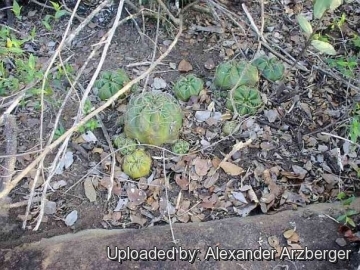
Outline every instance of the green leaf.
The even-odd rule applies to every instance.
[[[355,47],[360,48],[360,37],[359,36],[355,36],[352,40],[352,44],[353,43]]]
[[[354,222],[350,217],[346,217],[345,223],[351,225],[352,227],[356,227],[355,223]]]
[[[297,20],[301,28],[305,33],[310,35],[311,33],[312,35],[313,30],[311,25],[307,19],[303,15],[299,14],[298,16],[297,14]]]
[[[356,215],[359,213],[355,210],[351,210],[353,209],[346,211],[346,215],[349,217],[350,216]]]
[[[21,17],[20,16],[21,9],[22,7],[18,4],[19,3],[15,0],[13,2],[12,10],[17,18]]]
[[[330,0],[329,3],[329,4],[328,8],[332,11],[333,11],[340,6],[343,2],[343,0]]]
[[[343,192],[341,192],[337,195],[337,199],[342,200],[345,198],[346,198],[346,196],[345,192],[341,191]]]
[[[54,16],[56,20],[57,20],[64,16],[65,15],[66,15],[69,13],[65,10],[59,10],[58,12],[57,10]]]
[[[53,7],[56,11],[59,11],[60,9],[60,5],[58,3],[51,1],[50,1]]]
[[[340,222],[345,221],[347,217],[346,215],[342,215],[336,218],[336,220]]]
[[[345,207],[345,205],[349,205],[356,199],[354,198],[356,197],[352,196],[348,198],[347,199],[342,201],[342,203]]]
[[[336,52],[333,46],[330,44],[326,42],[318,40],[312,40],[311,43],[311,45],[321,52],[329,55],[336,55]]]
[[[314,16],[316,19],[320,19],[328,8],[329,6],[329,0],[316,0],[315,4],[314,5]]]
[[[52,30],[51,26],[50,25],[47,21],[43,20],[42,22],[46,29],[50,31]]]

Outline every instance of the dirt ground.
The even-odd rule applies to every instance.
[[[170,184],[165,192],[161,149],[147,147],[153,158],[153,185],[161,188],[152,188],[149,178],[138,181],[124,180],[121,175],[116,175],[116,184],[111,199],[107,201],[107,190],[103,181],[109,178],[110,169],[103,161],[101,152],[109,154],[110,150],[101,128],[97,128],[94,133],[98,140],[95,144],[77,141],[81,134],[74,134],[68,149],[74,152],[74,162],[62,173],[53,177],[52,184],[64,180],[66,185],[60,188],[48,190],[48,201],[56,203],[56,212],[45,216],[38,231],[33,231],[40,208],[39,201],[32,204],[26,230],[21,228],[26,206],[11,208],[0,232],[1,245],[9,242],[13,246],[23,243],[24,236],[29,242],[66,233],[98,228],[141,228],[169,224],[169,219],[161,204],[161,199],[166,198],[174,209],[170,220],[177,223],[203,222],[231,217],[262,214],[298,208],[313,203],[334,201],[340,190],[344,190],[348,196],[358,196],[360,183],[355,169],[360,163],[357,150],[349,147],[344,141],[320,134],[327,131],[346,138],[348,129],[345,124],[354,106],[355,92],[322,71],[311,66],[319,64],[316,54],[306,54],[298,60],[309,69],[305,72],[284,63],[289,72],[283,81],[273,83],[261,78],[258,86],[265,104],[253,117],[240,119],[242,130],[231,136],[224,136],[221,129],[230,112],[225,107],[226,95],[212,86],[216,65],[231,59],[252,59],[258,48],[257,37],[248,24],[239,2],[221,1],[236,19],[237,25],[218,10],[219,19],[207,13],[191,9],[184,14],[185,29],[177,44],[168,57],[150,75],[146,86],[148,90],[158,90],[155,81],[161,79],[165,84],[161,91],[172,93],[172,86],[180,76],[192,73],[203,79],[206,86],[200,97],[181,104],[185,117],[180,137],[190,143],[193,154],[181,158],[168,153],[165,168]],[[154,42],[157,38],[156,57],[165,51],[176,35],[177,28],[162,20],[158,30],[155,18],[139,17],[120,26],[116,31],[102,70],[114,70],[123,67],[132,79],[144,72],[153,60]],[[264,36],[270,40],[271,45],[282,47],[285,52],[297,58],[306,40],[292,16],[283,12],[285,7],[296,12],[296,7],[273,2],[268,2],[265,9],[266,17]],[[32,44],[40,66],[44,64],[59,43],[67,23],[67,17],[63,18],[49,33],[37,18],[45,15],[46,11],[35,5],[24,6],[22,22],[16,21],[14,27],[26,33],[36,25],[38,36]],[[29,98],[24,106],[18,106],[14,112],[18,128],[18,153],[39,150],[40,111],[36,109],[36,100]],[[76,73],[85,62],[91,50],[108,29],[104,27],[86,27],[62,55],[63,60],[71,56],[69,62]],[[207,186],[211,176],[197,174],[198,165],[205,160],[210,168],[221,161],[237,142],[246,140],[253,137],[253,144],[231,156],[231,162],[244,169],[244,173],[234,176],[219,169],[217,182]],[[62,76],[60,85],[54,85],[53,95],[45,101],[43,128],[46,140],[50,134],[59,107],[57,103],[63,100],[69,88],[68,82]],[[130,95],[101,112],[100,117],[111,138],[122,132],[121,119]],[[71,127],[78,108],[77,94],[81,95],[81,89],[77,86],[77,91],[66,105],[60,121],[66,130]],[[9,195],[13,203],[27,200],[33,174],[28,174]],[[347,12],[348,18],[346,27],[360,35],[360,11],[351,10],[351,4],[345,4],[341,11]],[[114,211],[120,200],[128,198],[131,187],[146,194],[141,204],[131,204],[118,211]],[[86,87],[99,62],[100,51],[86,68],[81,80],[82,88]],[[96,202],[90,202],[85,192],[83,176],[89,174],[96,191]],[[16,171],[22,170],[33,161],[37,154],[32,152],[17,158]],[[206,111],[210,108],[221,114],[221,119],[217,121],[214,115],[201,123],[196,117],[196,111]],[[256,23],[261,21],[260,9],[256,1],[246,3]],[[79,213],[75,225],[67,226],[63,220],[73,209]],[[337,148],[341,149],[344,169],[340,171],[335,152]],[[179,72],[179,64],[183,61],[192,67],[189,72]],[[103,103],[92,93],[90,98],[95,108]],[[56,154],[56,149],[44,161],[49,167]],[[267,112],[277,110],[276,120],[271,122]],[[304,1],[302,12],[310,11],[310,1]],[[325,26],[322,33],[337,36],[339,31],[329,32]],[[267,171],[273,181],[267,182],[262,180]],[[183,212],[190,213],[185,220],[179,211],[184,204]],[[42,189],[41,182],[34,193],[39,197]],[[246,203],[238,201],[239,192],[243,194]],[[143,79],[137,88],[143,89],[146,83]],[[117,156],[117,169],[123,157]],[[276,198],[268,198],[277,189]],[[354,217],[357,231],[359,217]],[[261,52],[268,54],[268,50],[262,46]],[[190,182],[181,182],[189,176]],[[1,153],[5,152],[2,142]],[[355,73],[359,79],[359,69]]]

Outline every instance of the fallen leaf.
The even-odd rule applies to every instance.
[[[196,174],[200,176],[205,176],[207,173],[210,167],[208,160],[204,159],[196,158],[193,162],[193,166],[194,164]]]
[[[219,167],[223,169],[226,173],[232,176],[236,176],[239,175],[244,172],[244,169],[232,163],[228,162],[224,161],[226,162],[221,162],[219,165]]]
[[[279,247],[279,240],[277,236],[271,236],[269,237],[268,238],[268,242],[271,247],[276,248],[278,245]]]
[[[119,198],[118,203],[117,201],[117,206],[115,207],[114,212],[119,211],[125,208],[126,206],[129,201],[129,199],[127,198]]]
[[[234,212],[235,212],[241,216],[241,217],[245,217],[249,215],[252,210],[256,208],[258,204],[253,203],[249,203],[251,204],[248,204],[241,208],[240,209],[233,207]]]
[[[289,239],[295,232],[295,230],[293,229],[292,229],[285,231],[283,234],[283,236],[287,239]]]
[[[179,185],[182,190],[188,190],[189,188],[189,182],[187,178],[186,177],[182,177],[182,175],[180,174],[176,174],[174,178],[175,178],[176,183]]]
[[[130,187],[126,190],[127,192],[127,193],[129,201],[135,205],[139,205],[146,201],[147,196],[145,192],[143,190],[132,187]]]
[[[181,60],[178,66],[178,71],[183,72],[187,72],[193,70],[193,68],[191,64],[187,61],[183,59],[184,60]]]
[[[153,87],[158,90],[158,89],[162,89],[166,88],[167,85],[164,79],[156,77],[155,76],[153,83]]]
[[[204,186],[205,188],[209,188],[215,184],[219,178],[219,173],[217,173],[213,174],[214,175],[208,177],[204,182]]]
[[[73,210],[73,211],[69,213],[66,217],[64,221],[67,226],[71,226],[76,222],[78,218],[78,214],[77,210]]]
[[[130,214],[130,219],[132,223],[134,223],[138,224],[142,226],[144,226],[147,221],[147,219],[140,216],[141,215],[135,214]]]
[[[242,192],[238,192],[232,191],[232,194],[235,199],[245,204],[247,204],[248,203],[245,197]]]
[[[89,142],[97,142],[97,138],[96,137],[92,131],[88,131],[86,132],[81,136],[84,141]]]
[[[94,187],[92,183],[92,179],[89,177],[87,177],[84,182],[84,186],[85,192],[86,197],[88,198],[90,202],[95,202],[96,200],[96,192]]]
[[[288,241],[292,241],[290,242],[295,243],[299,242],[299,238],[300,239],[299,235],[295,232],[289,239],[288,237]]]
[[[206,60],[204,64],[204,67],[209,70],[210,70],[214,69],[215,65],[214,60],[211,58],[210,58]]]
[[[69,151],[67,151],[63,157],[61,159],[59,163],[55,172],[55,174],[62,174],[65,167],[66,170],[67,169],[71,166],[74,161],[73,154],[73,152]]]

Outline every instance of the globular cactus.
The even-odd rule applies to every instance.
[[[218,87],[223,90],[230,90],[239,82],[238,86],[242,85],[253,86],[258,82],[259,78],[258,71],[256,67],[249,63],[245,61],[229,61],[224,63],[223,63],[218,66],[215,73],[214,84]]]
[[[181,77],[175,84],[173,89],[174,91],[175,96],[179,99],[183,101],[187,101],[189,100],[191,96],[195,96],[199,94],[202,89],[203,89],[204,83],[202,79],[198,78],[194,75],[191,74],[185,77]]]
[[[222,129],[223,132],[225,136],[232,134],[235,128],[237,127],[238,123],[239,122],[233,121],[226,121],[223,126]]]
[[[143,150],[139,149],[132,153],[133,154],[126,155],[123,161],[122,170],[123,168],[124,174],[125,173],[133,179],[135,179],[149,175],[151,167],[152,161],[152,160],[149,154]]]
[[[132,139],[128,138],[123,134],[120,135],[115,137],[114,139],[114,143],[117,148],[122,155],[127,155],[133,153],[136,149],[137,145],[135,141]]]
[[[99,98],[104,101],[105,100],[109,99],[111,97],[121,89],[125,85],[131,80],[123,69],[118,69],[120,70],[112,71],[104,71],[100,73],[100,77],[96,80],[94,85],[97,89]]]
[[[146,92],[130,99],[127,110],[125,114],[124,127],[125,134],[130,138],[136,139],[142,143],[155,145],[159,146],[165,143],[172,143],[178,139],[183,117],[182,110],[176,99],[169,94],[161,92]]]
[[[187,141],[183,140],[179,140],[175,142],[175,143],[172,147],[172,152],[174,152],[176,154],[184,154],[188,153],[190,146],[190,145]]]
[[[284,65],[274,57],[269,59],[265,56],[262,56],[254,60],[253,64],[257,67],[263,76],[267,79],[271,81],[276,81],[282,79],[285,69]]]
[[[226,102],[226,106],[228,109],[233,110],[233,108],[231,100],[232,99],[235,107],[239,115],[252,114],[254,114],[261,105],[262,104],[262,100],[260,94],[260,93],[257,89],[248,87],[246,86],[240,86],[233,91],[232,98],[231,96],[231,92],[229,92],[229,95]]]

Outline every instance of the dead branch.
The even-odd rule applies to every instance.
[[[15,155],[17,151],[17,127],[16,123],[15,118],[13,115],[9,114],[5,114],[4,121],[5,126],[4,131],[5,138],[6,144],[6,153],[9,157],[5,158],[5,160],[3,168],[3,176],[0,176],[0,191],[2,191],[11,182],[12,176],[14,172],[15,167],[16,159]]]

